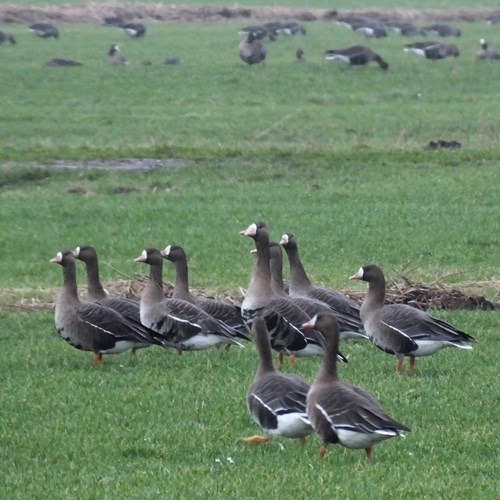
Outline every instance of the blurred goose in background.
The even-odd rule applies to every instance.
[[[48,38],[52,37],[58,39],[59,35],[59,31],[54,25],[47,23],[36,23],[29,26],[29,30],[35,35],[41,38]]]
[[[455,347],[463,349],[472,349],[471,343],[475,342],[474,338],[443,321],[434,318],[425,312],[404,304],[385,304],[385,277],[380,267],[372,264],[360,268],[350,279],[367,281],[369,285],[368,291],[361,307],[360,315],[366,332],[373,344],[382,351],[396,356],[397,362],[396,368],[397,373],[401,373],[405,355],[410,357],[409,371],[413,371],[415,364],[415,358],[419,356],[429,356],[446,347]]]
[[[450,26],[446,24],[434,24],[432,25],[423,27],[422,29],[425,34],[436,36],[444,37],[448,37],[452,36],[459,37],[461,36],[461,30]]]
[[[175,347],[180,354],[186,350],[202,350],[229,344],[233,344],[243,347],[236,339],[240,334],[232,328],[216,319],[191,302],[176,298],[166,298],[163,293],[163,258],[159,250],[154,248],[150,248],[143,250],[140,256],[135,259],[136,262],[144,263],[150,266],[150,272],[148,281],[143,291],[140,304],[140,312],[141,322],[149,328],[158,332],[166,337],[171,347]]]
[[[58,57],[54,57],[47,60],[46,65],[51,66],[82,66],[82,63],[79,62],[71,59]]]
[[[338,60],[350,65],[365,65],[372,61],[376,61],[383,70],[388,70],[389,65],[381,56],[373,51],[369,47],[362,45],[355,45],[344,48],[336,49],[330,49],[325,52],[327,60],[332,61]]]
[[[146,28],[143,24],[139,23],[125,23],[120,26],[121,29],[128,35],[132,38],[139,39],[137,38],[142,38],[145,36],[146,32]]]
[[[116,27],[122,27],[125,23],[124,19],[118,16],[107,16],[109,17],[104,17],[101,24],[105,26]]]
[[[241,441],[258,443],[269,441],[273,435],[280,435],[290,438],[299,438],[303,445],[307,436],[313,432],[306,413],[306,397],[309,390],[309,384],[299,377],[294,375],[286,375],[279,372],[273,365],[270,342],[265,320],[260,317],[255,317],[252,324],[252,330],[256,343],[260,359],[254,380],[247,393],[247,407],[250,415],[256,424],[262,428],[264,435],[256,435],[244,438]]]
[[[405,22],[391,22],[387,24],[393,31],[403,36],[408,36],[425,35],[425,31],[411,23]]]
[[[239,50],[240,58],[245,62],[250,65],[259,63],[265,60],[267,52],[266,48],[259,39],[257,39],[253,32],[249,32],[247,38],[241,41],[239,46]]]
[[[449,56],[458,57],[460,53],[457,45],[444,43],[437,41],[421,41],[406,45],[403,51],[412,52],[422,57],[432,60],[437,60],[445,58]]]
[[[167,65],[177,65],[181,64],[181,59],[175,56],[169,56],[164,59],[163,63]]]
[[[373,446],[383,440],[402,435],[400,431],[411,431],[407,426],[396,421],[386,413],[372,396],[357,386],[341,381],[338,376],[336,362],[339,340],[339,331],[337,321],[333,315],[320,313],[311,320],[303,325],[304,328],[314,328],[320,330],[325,337],[326,347],[323,362],[316,377],[309,390],[307,397],[307,413],[312,426],[321,438],[319,457],[323,458],[330,443],[337,443],[348,448],[365,450],[367,459],[371,459]]]
[[[16,43],[15,37],[11,34],[0,30],[0,45],[4,43],[8,42],[12,45],[15,45]]]
[[[55,323],[58,334],[67,342],[77,349],[92,352],[94,364],[99,365],[102,361],[103,354],[117,354],[132,348],[139,343],[163,345],[163,338],[137,322],[108,307],[96,303],[79,301],[77,289],[75,257],[71,250],[59,251],[50,262],[61,265],[63,269],[63,284],[55,302]]]
[[[366,336],[362,331],[363,329],[360,317],[360,307],[358,303],[341,293],[328,287],[317,285],[311,282],[305,270],[300,257],[297,241],[294,235],[290,233],[283,233],[280,243],[284,248],[288,258],[290,269],[290,282],[289,293],[291,297],[308,297],[320,301],[328,306],[339,322],[341,330],[341,338],[366,338]]]
[[[279,362],[281,366],[284,355],[289,355],[292,364],[296,356],[313,356],[324,355],[323,339],[319,332],[309,331],[305,334],[301,329],[301,324],[310,319],[309,315],[285,296],[279,295],[273,290],[270,263],[269,231],[266,224],[261,221],[253,222],[246,230],[240,231],[240,235],[249,237],[254,240],[257,252],[246,294],[241,306],[242,317],[250,331],[252,327],[253,319],[257,316],[264,318],[270,337],[271,347],[279,353]]]
[[[500,53],[490,48],[487,42],[483,37],[481,40],[480,38],[480,50],[476,53],[476,58],[482,60],[496,60],[500,59]]]
[[[306,61],[304,50],[302,48],[298,48],[296,52],[296,62],[299,63],[305,63]]]
[[[243,28],[238,33],[247,37],[251,32],[256,40],[261,40],[267,36],[274,42],[276,34],[271,31],[263,25],[251,25]]]
[[[175,268],[175,283],[172,297],[185,300],[196,305],[218,320],[233,328],[239,333],[238,337],[246,340],[250,340],[246,334],[247,330],[246,326],[241,317],[241,307],[219,300],[207,298],[203,299],[195,299],[190,292],[189,285],[189,276],[186,252],[181,246],[173,245],[168,245],[161,253],[162,257],[172,262]]]
[[[109,65],[127,65],[128,61],[125,57],[120,54],[120,47],[116,44],[112,44],[108,52],[107,63]]]
[[[294,36],[300,33],[301,34],[306,35],[306,30],[300,22],[292,20],[293,21],[285,21],[279,23],[275,30],[277,34],[281,34],[289,36]]]

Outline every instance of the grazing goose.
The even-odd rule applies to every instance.
[[[11,45],[15,45],[16,43],[15,37],[11,34],[3,31],[0,31],[0,45],[5,42],[9,42]]]
[[[350,279],[367,281],[369,285],[368,291],[362,304],[360,314],[366,333],[376,347],[390,354],[394,354],[397,359],[396,371],[401,374],[404,357],[409,355],[410,359],[409,370],[413,371],[415,363],[415,357],[431,355],[446,347],[456,347],[464,349],[472,349],[471,343],[475,341],[473,337],[438,319],[433,318],[425,312],[404,304],[384,304],[385,294],[385,279],[382,271],[377,265],[368,265],[360,268]]]
[[[349,65],[365,65],[372,61],[376,61],[383,70],[388,70],[389,65],[381,56],[373,51],[369,47],[362,45],[355,45],[349,47],[338,49],[330,49],[325,52],[327,60],[334,61],[336,60],[341,61]]]
[[[446,24],[432,24],[434,25],[427,26],[422,28],[422,31],[427,34],[435,36],[446,37],[452,36],[459,37],[462,35],[460,29],[454,28]]]
[[[313,284],[306,273],[300,258],[297,241],[294,235],[290,233],[283,233],[280,243],[284,248],[288,257],[290,269],[290,288],[289,292],[291,297],[308,297],[326,303],[336,317],[339,323],[341,331],[341,338],[367,338],[362,332],[363,327],[360,317],[360,306],[353,300],[341,293],[330,288]]]
[[[253,32],[249,32],[247,38],[241,41],[239,46],[239,50],[240,58],[245,62],[250,65],[259,63],[265,60],[267,52],[266,48],[259,39],[257,39]]]
[[[125,22],[122,17],[116,16],[107,16],[109,17],[104,17],[101,24],[105,26],[114,27],[122,27],[125,23]]]
[[[58,29],[54,25],[47,23],[36,23],[29,26],[29,30],[35,35],[41,38],[48,38],[52,37],[58,40],[59,34]]]
[[[403,51],[412,52],[422,57],[432,60],[437,60],[445,58],[449,56],[458,57],[460,53],[458,47],[453,44],[448,44],[437,41],[421,41],[406,45]]]
[[[295,304],[287,297],[278,294],[273,290],[271,281],[269,235],[267,226],[264,222],[258,221],[253,223],[246,229],[239,233],[244,236],[251,237],[255,242],[257,253],[247,291],[241,306],[242,316],[250,331],[252,327],[253,319],[257,316],[263,317],[266,322],[270,337],[271,347],[279,353],[279,362],[281,367],[283,355],[288,355],[293,364],[295,356],[308,356],[323,355],[323,340],[321,335],[313,330],[307,335],[302,331],[300,325],[310,319],[306,312]]]
[[[397,33],[403,36],[408,36],[425,35],[424,31],[411,23],[405,22],[392,22],[388,24],[390,28]]]
[[[202,350],[223,345],[234,344],[243,347],[235,338],[239,335],[237,331],[217,320],[194,304],[185,300],[174,298],[166,298],[163,293],[163,282],[162,278],[163,260],[160,251],[154,248],[147,248],[134,261],[150,265],[150,272],[149,279],[143,292],[140,304],[140,315],[142,323],[152,329],[164,335],[169,340],[169,345],[176,348],[180,354],[185,350]]]
[[[361,33],[367,38],[378,38],[387,37],[387,32],[385,28],[384,24],[377,21],[365,21],[363,22],[354,23],[351,25],[351,29],[356,32]]]
[[[282,272],[282,246],[276,242],[270,242],[270,259],[272,282],[273,289],[277,294],[287,296],[284,288]],[[292,295],[288,298],[307,313],[310,318],[320,312],[326,312],[335,314],[335,312],[327,303],[307,295]],[[369,339],[366,335],[358,331],[361,327],[361,323],[358,316],[355,322],[349,321],[342,323],[340,337],[342,341],[348,338],[363,339]],[[343,317],[340,313],[338,317]]]
[[[138,39],[144,37],[146,33],[146,29],[144,25],[140,23],[125,23],[120,26],[121,29],[132,38]]]
[[[280,22],[275,30],[277,34],[283,34],[289,36],[294,36],[300,33],[301,34],[306,35],[306,30],[300,22],[296,21],[286,21],[284,22]]]
[[[294,375],[286,375],[279,372],[273,365],[270,342],[265,320],[257,316],[253,320],[252,328],[260,358],[259,363],[254,380],[248,391],[246,400],[249,413],[253,420],[262,428],[264,435],[256,435],[241,439],[245,442],[268,442],[273,435],[280,435],[290,438],[299,438],[303,445],[307,436],[313,432],[306,413],[306,398],[309,388],[309,384],[299,377]]]
[[[59,252],[50,262],[61,265],[63,269],[63,285],[55,302],[55,321],[57,332],[64,340],[77,349],[92,352],[94,364],[99,365],[102,361],[102,355],[120,353],[132,348],[138,343],[142,343],[164,345],[163,338],[137,322],[108,307],[95,303],[79,301],[77,290],[75,257],[72,251],[67,250]]]
[[[321,445],[318,457],[323,458],[330,443],[337,443],[348,448],[359,449],[365,449],[367,459],[371,459],[373,446],[379,442],[393,437],[401,435],[401,431],[411,431],[408,427],[391,418],[380,406],[374,398],[357,386],[341,381],[337,375],[336,358],[339,341],[339,333],[337,321],[333,315],[320,313],[302,327],[319,329],[325,337],[326,347],[323,363],[307,395],[307,413],[312,426],[321,436]]]
[[[61,66],[65,67],[70,66],[82,66],[82,63],[66,58],[54,57],[47,60],[46,65],[51,66]]]
[[[233,328],[239,333],[238,337],[246,340],[250,340],[246,334],[246,326],[241,317],[241,308],[233,304],[210,298],[202,299],[195,299],[191,294],[189,288],[189,278],[187,261],[187,257],[183,247],[174,245],[168,245],[161,253],[162,257],[170,261],[174,264],[176,275],[174,288],[172,297],[193,303],[218,320]]]
[[[476,58],[482,60],[496,60],[500,59],[500,53],[490,48],[487,42],[483,37],[480,41],[481,48],[480,49],[476,54]]]
[[[116,44],[112,44],[108,52],[107,63],[109,65],[127,65],[128,61],[125,57],[120,54],[120,47]]]

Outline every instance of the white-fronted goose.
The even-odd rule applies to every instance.
[[[349,65],[365,65],[372,61],[374,61],[378,63],[381,69],[386,70],[388,69],[389,65],[381,56],[373,51],[369,47],[362,45],[356,45],[338,49],[330,49],[325,52],[327,61],[335,61],[337,60],[345,63]]]
[[[46,65],[51,66],[60,66],[65,67],[78,66],[82,66],[82,63],[79,62],[72,59],[58,57],[54,57],[47,60]]]
[[[425,32],[420,28],[411,23],[407,22],[391,22],[387,24],[392,30],[399,34],[403,36],[408,36],[425,35]]]
[[[270,242],[270,260],[273,290],[278,294],[287,296],[283,285],[282,268],[282,246],[276,242]],[[307,295],[289,295],[289,299],[307,313],[311,317],[321,312],[326,312],[335,314],[334,310],[325,302]],[[369,339],[365,334],[357,331],[356,328],[360,330],[362,326],[358,316],[355,322],[349,315],[347,323],[342,323],[340,337],[342,341],[349,338],[362,339]],[[292,239],[294,242],[293,234]],[[340,317],[344,316],[339,314]]]
[[[401,431],[411,431],[408,427],[391,418],[380,406],[378,402],[362,389],[340,380],[337,373],[336,358],[339,340],[338,323],[333,315],[320,313],[302,327],[319,329],[324,334],[326,345],[324,360],[316,378],[310,388],[307,398],[307,411],[312,427],[321,435],[321,444],[319,457],[323,458],[329,444],[338,443],[348,448],[359,449],[365,449],[367,458],[371,459],[372,447],[379,442],[389,438],[401,435]]]
[[[241,235],[254,239],[257,252],[246,294],[241,306],[242,316],[249,330],[251,330],[253,319],[257,316],[264,318],[270,337],[271,347],[279,353],[280,365],[284,355],[290,355],[292,363],[295,356],[306,356],[323,355],[323,339],[319,332],[312,331],[306,335],[301,329],[301,324],[310,319],[306,312],[296,305],[287,297],[279,295],[273,290],[271,281],[269,235],[267,225],[261,221],[253,222],[247,229],[240,232]]]
[[[0,31],[0,45],[3,43],[8,42],[12,45],[15,45],[16,43],[15,37],[11,34],[3,31]]]
[[[490,48],[487,42],[483,37],[481,40],[480,38],[480,50],[476,53],[476,58],[482,60],[496,60],[500,59],[500,53]]]
[[[194,298],[190,292],[189,285],[189,276],[186,252],[181,246],[175,245],[168,245],[161,253],[162,257],[170,261],[174,264],[175,272],[175,283],[172,298],[182,299],[195,304],[210,315],[234,329],[239,333],[238,338],[249,340],[246,334],[247,328],[241,317],[241,308],[233,304],[210,298],[200,299]]]
[[[403,51],[412,52],[422,57],[432,60],[437,60],[445,58],[449,56],[458,57],[460,53],[457,45],[444,43],[437,41],[421,41],[406,45]]]
[[[137,38],[142,38],[145,36],[146,32],[146,28],[143,24],[139,23],[125,23],[120,26],[121,29],[128,35],[132,38],[139,39]]]
[[[290,233],[283,233],[280,243],[286,251],[289,262],[290,270],[290,287],[289,292],[291,297],[309,297],[327,304],[335,315],[340,325],[342,338],[367,338],[362,332],[363,328],[360,316],[360,307],[356,302],[345,295],[330,288],[312,283],[307,274],[300,258],[298,246],[295,236]]]
[[[114,354],[123,352],[134,347],[138,343],[142,343],[164,345],[163,338],[137,322],[108,307],[95,303],[79,301],[77,290],[75,257],[71,250],[59,251],[50,262],[60,264],[63,269],[63,285],[55,302],[55,323],[58,334],[67,342],[77,349],[92,352],[94,364],[101,364],[103,354]]]
[[[423,27],[422,29],[426,34],[431,35],[443,37],[452,37],[450,36],[461,37],[461,30],[457,28],[453,28],[452,26],[445,24],[434,24],[432,25]]]
[[[245,62],[250,65],[259,63],[265,60],[267,52],[266,48],[259,39],[257,39],[253,32],[249,32],[247,38],[241,41],[239,47],[239,54],[241,59]]]
[[[120,47],[116,44],[112,44],[108,52],[107,63],[109,65],[115,66],[116,65],[122,66],[128,64],[128,60],[125,57],[120,54]]]
[[[303,445],[307,436],[313,432],[306,413],[306,398],[310,385],[301,378],[294,375],[285,375],[276,370],[273,364],[268,332],[265,321],[262,317],[255,317],[252,326],[252,332],[255,338],[260,360],[254,380],[248,391],[246,400],[249,413],[253,420],[262,428],[264,435],[256,435],[241,439],[245,442],[265,442],[270,440],[272,435],[280,435],[290,438],[299,438]]]
[[[301,34],[306,35],[307,32],[304,26],[298,21],[293,20],[289,21],[280,22],[275,29],[276,33],[285,35],[290,36],[294,36],[300,33]]]
[[[456,347],[464,349],[472,349],[471,343],[475,341],[474,338],[443,321],[434,318],[425,312],[404,304],[384,304],[385,294],[385,279],[382,270],[374,264],[361,267],[350,279],[367,281],[369,285],[368,291],[362,304],[360,314],[366,333],[376,347],[390,354],[394,354],[397,359],[397,372],[401,374],[404,357],[410,356],[410,372],[415,367],[415,357],[431,355],[446,347]]]
[[[179,353],[185,350],[202,350],[228,344],[234,344],[243,347],[236,339],[238,332],[214,318],[194,304],[185,300],[174,298],[166,298],[163,293],[163,282],[162,278],[163,258],[159,250],[154,248],[147,248],[134,261],[148,264],[150,268],[149,279],[143,291],[140,304],[140,312],[141,322],[149,328],[162,334],[168,339],[170,346],[175,347]]]
[[[58,40],[59,34],[58,29],[54,25],[47,23],[36,23],[29,26],[29,30],[35,35],[41,38],[48,38],[52,37]]]

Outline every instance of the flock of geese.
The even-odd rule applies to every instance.
[[[411,429],[389,416],[375,399],[360,388],[339,380],[336,363],[346,361],[339,349],[339,343],[352,339],[368,340],[379,349],[396,357],[396,372],[402,373],[404,357],[410,358],[409,371],[414,369],[416,357],[429,356],[446,347],[472,349],[474,338],[446,323],[408,305],[385,303],[385,283],[383,271],[376,265],[362,266],[350,279],[367,281],[368,289],[362,305],[333,289],[315,284],[309,279],[301,261],[296,238],[290,233],[283,234],[279,243],[271,241],[267,224],[257,220],[239,233],[253,240],[255,257],[249,283],[241,305],[213,299],[199,299],[190,294],[187,256],[182,246],[168,245],[162,252],[156,248],[145,248],[134,261],[149,266],[149,276],[139,300],[109,297],[100,281],[97,255],[94,248],[88,245],[58,252],[51,262],[62,266],[63,283],[55,303],[55,323],[58,334],[75,349],[92,352],[94,363],[100,365],[103,356],[155,345],[181,352],[233,346],[243,347],[244,342],[255,340],[260,359],[254,380],[247,393],[246,400],[249,414],[262,430],[262,434],[242,438],[246,442],[265,442],[276,434],[305,441],[307,435],[317,432],[322,440],[319,455],[323,457],[329,444],[338,443],[348,448],[363,449],[370,460],[373,445]],[[292,362],[300,356],[321,356],[323,361],[315,380],[311,385],[300,377],[281,372],[284,355]],[[163,284],[163,263],[167,259],[175,267],[175,283],[172,295],[165,296]],[[84,262],[87,274],[87,291],[84,299],[79,297],[76,278],[76,260]],[[283,281],[282,248],[287,255],[290,268],[290,282]],[[272,350],[278,353],[278,368],[273,364]]]
[[[357,16],[346,16],[335,19],[337,23],[369,38],[387,37],[387,30],[392,30],[404,36],[461,37],[461,30],[446,24],[432,24],[421,28],[407,22],[382,22],[376,19]],[[279,35],[284,36],[306,35],[307,31],[301,22],[293,21],[275,21],[247,26],[238,32],[246,37],[240,42],[239,53],[241,60],[250,65],[265,61],[268,51],[262,40],[276,41]],[[325,50],[326,61],[340,61],[349,65],[364,65],[374,61],[384,70],[389,69],[389,64],[382,56],[364,44],[358,44],[345,47]],[[457,57],[461,54],[458,46],[454,43],[426,39],[404,45],[404,50],[434,61],[450,57]],[[104,17],[102,25],[118,28],[134,39],[144,38],[147,31],[143,23],[130,23],[119,17]],[[59,30],[51,23],[36,23],[29,26],[30,32],[41,38],[59,38]],[[476,55],[477,60],[500,60],[500,53],[490,47],[483,37],[480,41],[480,48]],[[114,66],[128,65],[128,60],[121,54],[119,45],[113,43],[108,51],[107,64]],[[70,58],[54,57],[45,62],[50,66],[80,66],[83,64]],[[0,44],[5,43],[16,44],[15,36],[0,30]],[[175,56],[169,56],[164,59],[163,63],[169,65],[181,64],[181,60]],[[299,48],[296,52],[296,61],[301,63],[306,62],[304,48]],[[149,60],[145,60],[140,63],[147,66],[153,63]]]

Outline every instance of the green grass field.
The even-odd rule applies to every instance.
[[[325,48],[365,41],[341,27],[311,22],[307,38],[280,39],[270,46],[267,64],[249,68],[237,58],[238,24],[151,25],[146,39],[135,43],[119,32],[94,25],[62,25],[60,41],[33,39],[22,25],[3,25],[19,39],[15,47],[0,46],[4,86],[0,98],[0,461],[0,497],[5,498],[335,498],[498,498],[498,379],[498,311],[433,311],[434,315],[473,335],[479,341],[472,351],[448,349],[432,357],[418,359],[415,375],[396,376],[393,358],[364,343],[346,343],[341,347],[350,364],[341,367],[341,377],[370,391],[390,414],[413,429],[404,439],[393,439],[375,447],[372,463],[365,461],[364,453],[332,445],[323,461],[318,461],[319,439],[313,435],[303,449],[298,442],[278,438],[263,446],[246,445],[239,440],[258,431],[246,411],[245,396],[258,361],[255,348],[178,354],[155,347],[137,353],[105,357],[102,368],[93,368],[90,355],[71,348],[56,335],[52,310],[31,307],[52,301],[61,282],[61,269],[48,262],[58,250],[91,243],[100,255],[102,279],[109,285],[148,270],[132,260],[146,247],[181,243],[189,256],[191,286],[237,297],[248,282],[253,260],[250,241],[237,234],[255,219],[265,219],[275,240],[285,231],[296,234],[305,268],[316,282],[359,290],[365,285],[347,281],[362,264],[379,263],[389,279],[400,280],[399,272],[421,282],[478,283],[478,292],[498,302],[498,270],[500,262],[498,103],[495,83],[500,75],[500,64],[478,62],[473,58],[481,35],[500,48],[497,28],[475,23],[461,23],[460,58],[432,63],[402,52],[406,39],[391,34],[386,40],[366,41],[392,64],[387,73],[375,67],[347,68],[322,61]],[[109,160],[112,165],[128,158],[139,158],[151,169],[135,170],[58,167],[88,160]],[[117,40],[131,65],[113,69],[104,64],[106,49]],[[301,359],[289,370],[312,382],[320,359]],[[80,68],[47,68],[42,63],[54,55],[77,58],[86,64]],[[461,150],[426,152],[428,140],[453,139],[462,142]],[[305,66],[293,63],[296,47],[303,46],[310,61]],[[174,68],[160,64],[165,55],[179,55],[184,64]],[[172,168],[154,168],[156,161],[175,158],[185,161]],[[173,279],[173,268],[165,262],[164,278]],[[154,62],[149,68],[139,64],[146,57]],[[79,266],[78,281],[84,285],[84,274]]]

